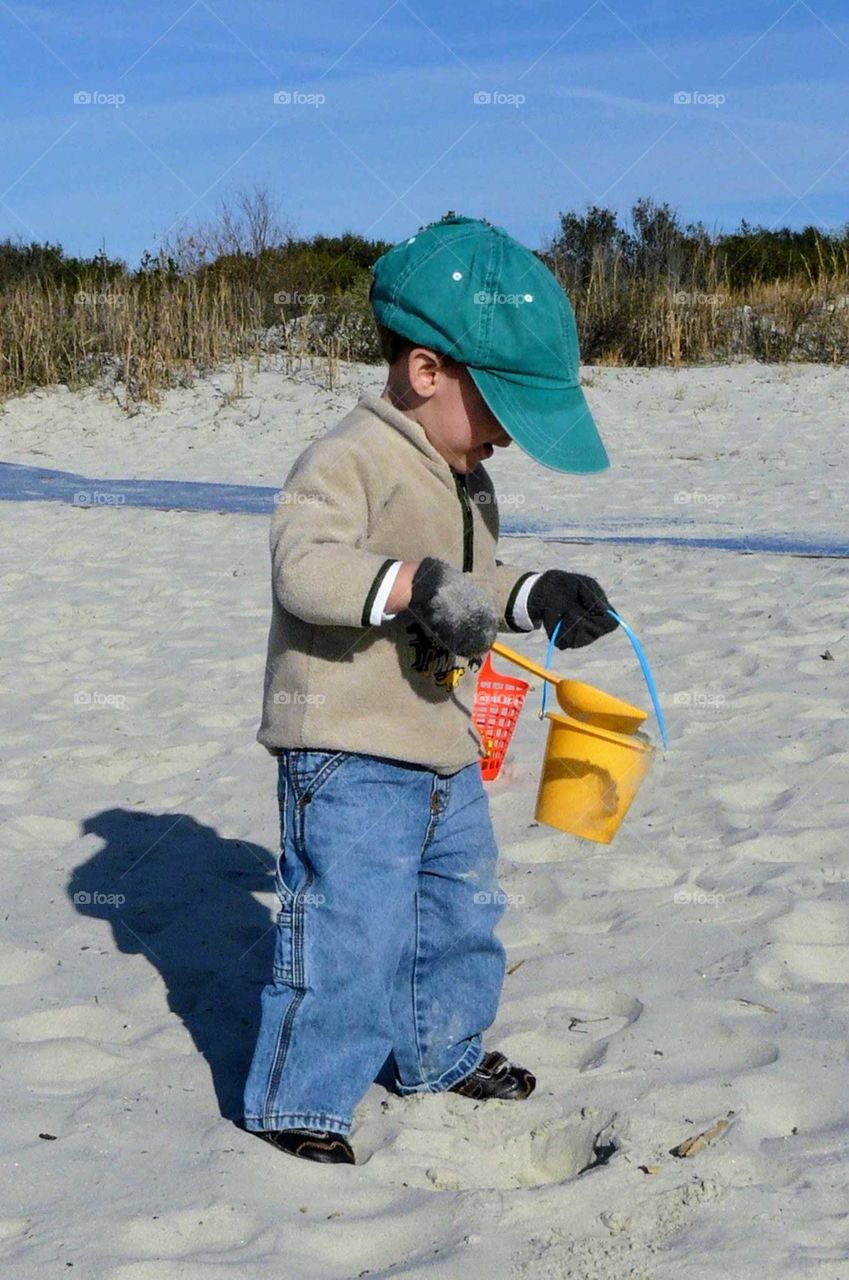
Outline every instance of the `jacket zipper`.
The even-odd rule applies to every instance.
[[[458,496],[462,508],[463,516],[463,572],[473,572],[473,539],[474,535],[473,516],[465,483],[465,479],[457,472],[453,472]]]

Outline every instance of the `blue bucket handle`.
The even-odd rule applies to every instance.
[[[654,679],[646,655],[640,642],[630,626],[612,608],[607,611],[622,628],[631,643],[640,665],[652,703],[658,726],[664,751],[668,750],[668,737],[665,719]],[[558,621],[551,635],[547,648],[545,666],[550,669],[556,639],[561,623]],[[547,682],[543,689],[541,716],[545,714],[547,706],[549,687]]]

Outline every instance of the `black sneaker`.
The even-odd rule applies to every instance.
[[[346,1138],[341,1134],[330,1131],[299,1129],[290,1129],[279,1131],[254,1131],[258,1137],[268,1142],[279,1150],[303,1159],[324,1163],[339,1163],[356,1164],[355,1156],[352,1148]]]
[[[535,1076],[525,1068],[511,1064],[503,1054],[495,1051],[486,1052],[478,1066],[472,1073],[455,1084],[448,1090],[476,1100],[492,1099],[509,1100],[523,1100],[529,1097],[536,1085]]]

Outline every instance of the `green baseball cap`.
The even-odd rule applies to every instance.
[[[464,363],[500,426],[538,463],[559,471],[589,474],[609,467],[609,460],[579,381],[580,354],[574,314],[566,293],[542,261],[503,229],[486,221],[451,215],[424,227],[380,257],[374,265],[370,299],[377,322],[407,339]]]

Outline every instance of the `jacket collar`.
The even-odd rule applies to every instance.
[[[447,483],[454,487],[456,473],[429,440],[422,426],[375,392],[363,393],[359,401],[361,407],[379,417],[394,428],[427,458],[433,469],[439,472]]]

